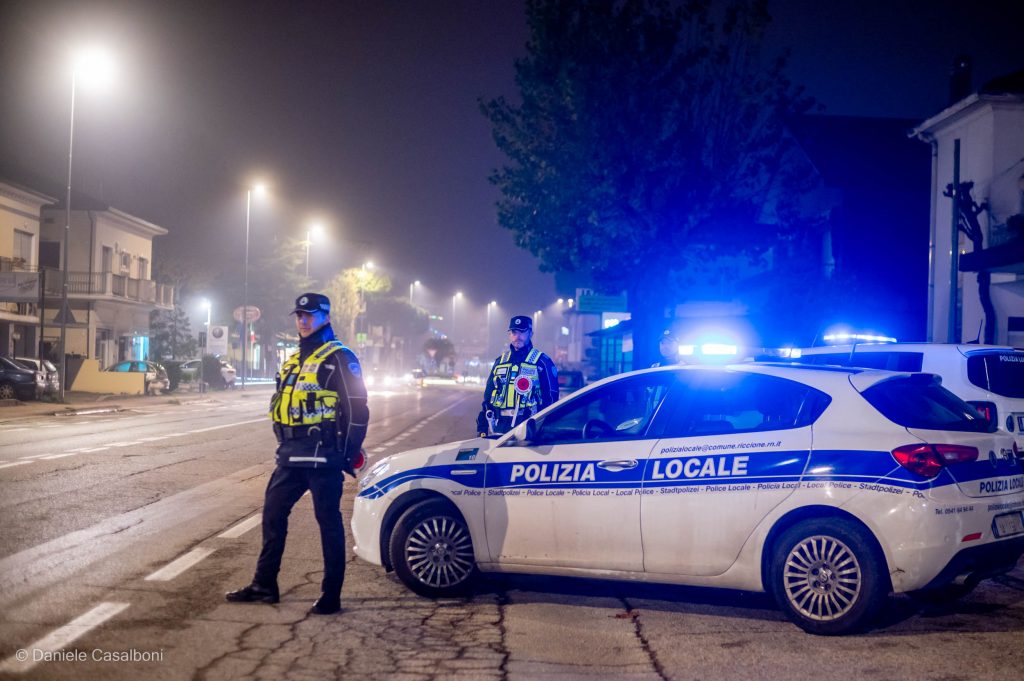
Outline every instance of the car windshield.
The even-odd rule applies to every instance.
[[[911,376],[884,380],[865,390],[862,394],[869,403],[891,421],[908,428],[965,432],[994,432],[996,427],[981,416],[969,405],[941,386],[936,377],[925,373]]]

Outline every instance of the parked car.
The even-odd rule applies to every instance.
[[[46,359],[39,360],[39,359],[23,357],[14,357],[15,361],[25,367],[34,371],[42,372],[44,377],[44,394],[51,395],[56,395],[60,393],[60,374],[59,370],[53,363]]]
[[[866,627],[891,593],[963,595],[981,580],[1011,571],[1024,551],[1024,474],[1012,436],[989,423],[930,374],[753,363],[723,367],[668,366],[615,375],[581,389],[497,438],[480,438],[411,450],[380,459],[360,478],[351,521],[357,557],[392,570],[413,591],[430,598],[458,593],[478,571],[584,576],[769,592],[790,620],[812,634],[843,634]]]
[[[854,345],[824,346],[800,349],[800,357],[793,356],[794,361],[807,364],[825,364],[902,371],[922,371],[940,375],[943,386],[970,404],[992,422],[1014,435],[1019,449],[1024,450],[1024,350],[1005,346],[944,344],[940,343],[863,343]]]
[[[183,381],[198,381],[199,377],[201,361],[200,359],[192,359],[184,362],[180,365]],[[229,388],[233,388],[235,383],[237,373],[235,368],[223,359],[219,360],[221,377],[225,384]],[[211,377],[207,377],[208,384]]]
[[[42,395],[45,388],[45,377],[43,372],[27,368],[13,359],[5,356],[0,356],[0,399],[11,399],[30,400],[37,399]]]
[[[152,394],[167,390],[169,386],[168,374],[163,366],[155,362],[135,360],[126,360],[115,364],[104,370],[110,372],[137,372],[145,374],[144,383],[145,394]]]
[[[584,387],[585,383],[584,377],[582,371],[574,370],[566,370],[564,371],[559,371],[557,375],[559,390],[559,397],[562,398]]]

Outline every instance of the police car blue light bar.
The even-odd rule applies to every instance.
[[[860,342],[868,342],[893,343],[897,342],[897,338],[878,335],[851,333],[831,333],[823,336],[824,341],[840,343],[853,341]]]

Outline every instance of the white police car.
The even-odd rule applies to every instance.
[[[352,520],[357,556],[393,571],[413,590],[428,597],[457,593],[478,570],[608,578],[769,591],[792,621],[811,633],[842,634],[863,627],[890,591],[948,595],[966,592],[981,579],[1011,570],[1024,552],[1024,478],[1015,443],[929,375],[844,368],[754,364],[718,368],[669,366],[624,374],[600,381],[557,403],[497,440],[479,439],[410,451],[382,459],[362,478]]]

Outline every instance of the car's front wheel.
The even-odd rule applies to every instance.
[[[798,523],[784,532],[775,544],[770,574],[772,591],[780,607],[792,621],[809,633],[824,635],[836,635],[854,632],[868,624],[886,597],[888,583],[882,571],[885,562],[878,556],[873,543],[864,530],[848,520],[832,518],[825,520],[808,520]]]
[[[463,592],[475,576],[476,568],[471,535],[465,521],[454,507],[442,500],[428,500],[415,505],[404,512],[397,522],[389,543],[391,562],[399,578],[414,592],[429,597],[453,596]]]
[[[0,383],[0,399],[8,400],[9,399],[16,399],[16,391],[14,386],[9,383]]]

